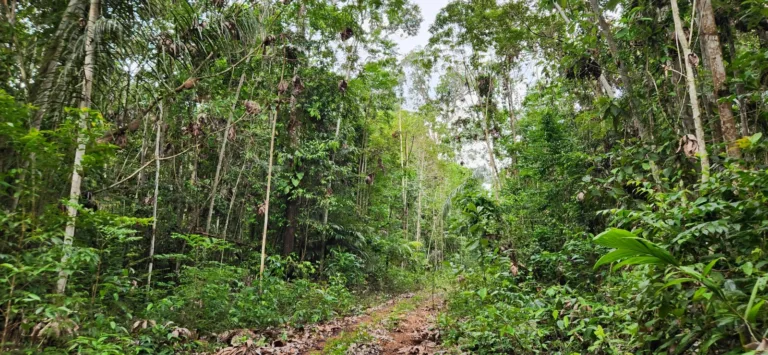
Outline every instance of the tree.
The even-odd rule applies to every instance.
[[[68,219],[63,240],[64,252],[61,261],[61,267],[56,287],[56,292],[63,295],[66,289],[68,274],[65,268],[70,255],[70,248],[73,242],[78,211],[79,200],[81,193],[82,175],[81,177],[82,162],[88,140],[86,131],[90,114],[92,89],[95,68],[94,64],[97,45],[95,35],[95,27],[100,15],[100,0],[91,0],[90,2],[85,41],[85,58],[83,66],[83,79],[79,118],[79,131],[77,141],[77,148],[75,153],[69,198],[67,209]]]
[[[704,59],[704,63],[708,66],[712,75],[713,89],[713,97],[717,103],[722,133],[727,146],[727,153],[729,157],[737,159],[741,157],[741,153],[736,141],[738,138],[738,133],[731,108],[731,104],[725,100],[720,100],[723,96],[728,96],[728,91],[726,81],[726,75],[720,41],[711,0],[699,0],[697,5],[699,17],[701,51]]]
[[[701,168],[701,181],[706,182],[709,177],[710,164],[708,155],[707,154],[706,143],[698,98],[698,92],[696,86],[692,62],[697,60],[695,55],[690,50],[688,43],[688,39],[683,29],[681,21],[679,9],[676,0],[671,0],[671,4],[676,36],[678,45],[682,48],[683,59],[686,75],[686,81],[695,128],[697,151],[700,160]]]

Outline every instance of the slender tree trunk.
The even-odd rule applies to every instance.
[[[41,128],[42,119],[47,111],[50,102],[49,96],[54,84],[56,76],[55,74],[64,46],[63,42],[69,29],[74,23],[73,19],[77,16],[81,9],[84,2],[83,0],[70,0],[63,14],[54,36],[44,55],[44,60],[38,72],[41,73],[41,82],[30,93],[34,102],[39,109],[35,114],[31,126],[37,129]],[[93,40],[93,30],[89,37],[87,28],[86,38],[91,38],[91,43]],[[89,27],[91,25],[89,13]],[[95,2],[91,0],[91,5]],[[90,101],[90,97],[86,100]]]
[[[143,125],[142,142],[140,150],[140,166],[144,166],[146,162],[147,140],[148,123],[147,120],[144,120]],[[136,187],[135,199],[139,200],[139,195],[144,178],[143,173],[143,168],[138,174],[137,178]]]
[[[259,275],[260,281],[260,285],[263,278],[263,274],[265,265],[266,253],[266,246],[268,226],[271,186],[271,182],[273,166],[274,146],[276,127],[277,114],[279,109],[279,106],[275,108],[271,124],[271,129],[270,148],[268,168],[266,195],[264,203],[264,219],[262,237],[260,265],[260,271]]]
[[[321,274],[324,269],[325,254],[327,234],[327,228],[329,213],[329,205],[325,204],[323,212],[323,229],[321,242],[320,261],[319,267],[318,269]],[[338,117],[336,124],[335,133],[334,137],[334,141],[337,141],[339,136],[340,131],[340,127],[342,122],[341,116]],[[327,191],[331,191],[332,185],[330,180],[327,185]],[[330,160],[333,161],[333,159]]]
[[[420,241],[421,235],[421,224],[422,202],[422,194],[423,196],[422,189],[423,180],[424,162],[424,153],[422,150],[420,159],[420,163],[418,187],[417,207],[416,222],[416,226],[415,239],[417,242]]]
[[[230,217],[237,195],[238,187],[240,183],[242,175],[245,169],[247,164],[243,164],[238,175],[237,179],[232,192],[232,195],[228,209],[223,231],[221,234],[223,240],[226,241]],[[220,262],[223,263],[224,254],[224,250],[222,250]]]
[[[691,104],[692,114],[696,132],[696,136],[698,143],[698,153],[700,157],[701,169],[701,178],[702,182],[706,182],[709,177],[710,164],[707,154],[705,137],[701,117],[698,97],[692,64],[690,59],[692,56],[681,22],[677,0],[671,0],[671,4],[676,34],[679,44],[682,48],[683,52],[683,59],[686,71],[686,81],[688,89],[689,97]]]
[[[713,95],[718,107],[718,110],[723,137],[727,147],[727,153],[728,157],[736,159],[741,158],[741,153],[736,141],[738,138],[738,134],[730,103],[727,101],[720,101],[721,97],[729,96],[726,81],[726,75],[720,41],[716,26],[712,4],[711,0],[698,0],[698,7],[700,31],[699,37],[704,61],[708,65],[711,72],[714,90]]]
[[[647,131],[644,125],[639,119],[636,110],[636,102],[633,91],[633,87],[629,75],[628,70],[623,60],[621,60],[617,42],[616,42],[609,24],[605,19],[599,6],[598,0],[590,0],[591,7],[597,19],[599,29],[608,43],[610,52],[617,64],[620,72],[620,77],[624,88],[624,95],[627,95],[630,106],[630,112],[633,122],[637,127],[640,133],[641,138],[647,141]]]
[[[56,289],[56,293],[61,294],[65,293],[68,277],[68,273],[64,269],[70,256],[75,232],[76,220],[78,212],[77,208],[81,191],[82,178],[80,174],[82,160],[85,154],[86,145],[88,140],[87,131],[89,111],[91,104],[91,97],[94,72],[94,66],[96,46],[95,39],[95,24],[99,17],[100,0],[91,0],[85,40],[85,57],[83,70],[84,76],[82,90],[82,100],[80,104],[81,111],[79,120],[78,143],[74,159],[69,200],[69,205],[67,206],[68,218],[65,230],[63,242],[64,253],[62,257]],[[73,0],[69,4],[77,3]]]
[[[599,5],[598,0],[590,0],[590,4],[597,19],[599,29],[608,43],[610,52],[617,64],[620,72],[620,76],[624,89],[624,95],[627,96],[630,107],[630,112],[633,124],[638,130],[641,140],[649,144],[653,144],[651,135],[645,125],[641,120],[637,112],[639,105],[635,96],[633,87],[629,72],[624,62],[621,58],[618,46],[609,23],[605,20]],[[648,161],[652,175],[656,183],[660,183],[658,168],[654,161],[650,159]]]
[[[241,74],[236,94],[235,99],[230,110],[229,117],[224,131],[222,135],[222,141],[219,153],[217,166],[211,191],[209,207],[206,222],[205,232],[208,233],[209,231],[216,198],[221,171],[226,152],[226,148],[228,140],[228,136],[232,127],[235,109],[237,105],[242,86],[245,78],[245,73]]]
[[[740,132],[742,136],[749,136],[748,118],[746,108],[746,101],[744,98],[745,92],[743,83],[740,82],[736,84],[736,92],[738,96],[740,124]],[[736,54],[734,35],[732,28],[732,20],[730,20],[724,31],[727,39],[729,51],[729,62],[735,60]],[[733,77],[740,77],[739,70],[734,68]]]
[[[602,71],[598,79],[598,82],[602,88],[605,94],[611,98],[615,98],[615,92],[609,82],[605,76],[605,75]],[[561,18],[566,22],[566,25],[572,23],[570,19],[556,0],[553,4]],[[572,34],[568,33],[569,37],[572,37]]]
[[[511,132],[512,142],[516,142],[517,132],[517,124],[514,110],[513,101],[513,92],[509,77],[505,72],[504,79],[504,85],[506,93],[506,100],[509,117],[510,130]],[[510,156],[510,168],[513,175],[517,176],[517,158],[516,153],[513,152]]]
[[[153,199],[153,214],[152,233],[150,245],[147,284],[147,291],[151,290],[151,281],[154,263],[155,244],[157,235],[157,223],[158,219],[157,212],[159,192],[160,167],[161,155],[160,145],[163,117],[163,112],[162,101],[159,105],[160,113],[156,125],[155,154],[155,179]]]
[[[300,204],[299,197],[289,197],[287,198],[286,219],[288,224],[283,233],[283,248],[282,253],[286,256],[290,255],[293,251],[295,246],[295,237],[298,226],[299,202]]]
[[[405,139],[403,130],[402,125],[402,109],[398,109],[399,130],[400,144],[400,153],[402,180],[402,186],[403,218],[402,216],[403,229],[404,233],[402,237],[407,238],[408,226],[407,220],[408,216],[407,191],[406,187],[407,185],[407,180],[405,166]]]
[[[484,121],[484,126],[483,124],[485,141],[487,148],[489,159],[489,163],[492,171],[494,182],[495,187],[494,192],[496,199],[499,199],[499,195],[501,188],[501,182],[499,174],[495,160],[493,147],[492,140],[488,127],[490,123],[489,120],[489,114],[488,112],[490,104],[490,100],[492,93],[490,88],[486,98]],[[488,85],[491,87],[493,86],[492,82]]]

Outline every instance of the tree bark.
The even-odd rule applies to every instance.
[[[233,122],[235,109],[238,102],[240,93],[245,77],[245,73],[242,73],[240,79],[235,98],[231,108],[225,129],[222,135],[222,141],[219,153],[217,166],[212,187],[208,212],[206,223],[205,232],[208,233],[209,231],[219,183],[220,179],[221,170],[226,152],[226,148],[228,140],[228,136]]]
[[[282,253],[286,256],[290,255],[293,251],[295,246],[295,237],[298,226],[299,201],[299,197],[293,197],[289,195],[287,198],[286,220],[288,221],[287,229],[286,227],[283,234],[283,248]]]
[[[633,92],[633,87],[630,79],[628,70],[623,60],[621,60],[618,45],[612,33],[611,27],[605,19],[599,6],[598,0],[590,0],[591,7],[597,19],[598,27],[608,43],[611,54],[616,62],[619,69],[621,82],[622,81],[624,93],[628,98],[630,106],[630,112],[633,122],[638,129],[642,139],[647,141],[647,131],[644,125],[639,119],[636,110],[636,104]]]
[[[47,111],[49,103],[49,95],[54,85],[56,76],[55,72],[58,67],[60,57],[64,46],[62,42],[66,37],[65,35],[74,23],[73,19],[81,9],[83,0],[70,0],[64,12],[50,45],[46,50],[44,56],[44,60],[38,72],[41,73],[42,80],[39,86],[36,85],[34,90],[30,90],[30,95],[38,109],[34,116],[31,126],[37,129],[41,127],[43,117]],[[86,38],[91,38],[91,43],[93,40],[93,31],[90,26],[91,22],[89,12],[89,20]],[[92,0],[91,5],[95,2]]]
[[[263,278],[263,274],[265,266],[267,233],[268,229],[268,224],[271,188],[271,182],[273,166],[274,146],[276,127],[277,113],[279,109],[278,105],[273,114],[273,118],[271,124],[271,131],[270,148],[267,180],[266,195],[264,203],[264,219],[261,246],[260,271],[259,275],[260,281],[260,285]]]
[[[237,195],[238,187],[240,183],[243,173],[246,168],[246,164],[243,164],[238,175],[237,179],[232,192],[232,196],[230,202],[227,213],[223,230],[221,233],[222,239],[226,241],[229,223],[231,214]],[[222,250],[220,262],[223,263],[224,254],[224,250]],[[247,150],[250,149],[250,145]]]
[[[484,121],[483,129],[484,127],[484,135],[489,157],[489,163],[492,170],[495,185],[494,194],[497,200],[499,199],[499,195],[501,188],[501,182],[499,174],[495,160],[495,156],[491,136],[490,137],[488,126],[490,125],[488,112],[492,95],[492,89],[487,93],[485,108]],[[493,87],[492,80],[488,86]]]
[[[677,0],[671,0],[671,4],[677,40],[683,51],[683,60],[686,71],[686,79],[694,124],[698,146],[698,151],[701,167],[701,178],[702,182],[706,182],[709,177],[710,164],[706,148],[706,141],[701,118],[700,109],[693,69],[691,62],[691,53],[685,33],[683,29],[678,7]]]
[[[721,101],[720,98],[728,95],[728,88],[726,82],[726,75],[720,41],[716,26],[712,4],[711,0],[698,0],[698,7],[700,31],[699,37],[704,61],[708,66],[712,74],[713,88],[713,94],[714,98],[717,103],[723,138],[726,144],[728,157],[736,159],[741,158],[741,153],[736,141],[739,137],[730,103],[726,101]]]
[[[400,107],[398,110],[399,133],[400,141],[400,153],[401,167],[402,179],[401,177],[402,186],[401,195],[402,193],[403,211],[402,221],[403,229],[403,237],[407,239],[408,230],[408,226],[407,219],[408,215],[407,194],[407,180],[405,166],[405,140],[404,133],[402,127],[402,110]]]
[[[598,82],[602,88],[605,94],[611,98],[611,99],[615,98],[615,92],[609,82],[605,76],[605,75],[602,71],[598,79]],[[553,4],[561,18],[567,23],[565,24],[570,24],[571,21],[557,1],[556,0]],[[569,32],[569,37],[573,36]]]
[[[319,271],[321,274],[324,268],[325,254],[327,234],[327,228],[329,213],[329,204],[326,203],[324,206],[323,215],[323,219],[322,223],[324,228],[322,234],[320,257]],[[339,136],[342,119],[340,115],[336,123],[335,133],[334,137],[334,141],[337,141]],[[332,185],[330,180],[327,185],[327,191],[331,191]],[[333,158],[330,159],[333,161]]]
[[[736,92],[738,96],[738,100],[740,123],[740,134],[743,136],[749,136],[750,134],[748,123],[748,118],[746,108],[746,104],[744,84],[739,81],[736,85]],[[725,27],[723,31],[727,40],[729,52],[729,63],[736,59],[736,52],[734,34],[732,29],[733,25],[732,18]],[[734,67],[733,76],[737,78],[740,77],[740,72]]]
[[[156,126],[155,153],[155,179],[153,199],[153,212],[152,233],[150,245],[147,284],[147,291],[151,290],[151,281],[154,263],[155,244],[157,235],[157,213],[159,190],[160,167],[161,155],[160,145],[163,117],[163,113],[162,102],[159,106],[160,111]]]
[[[88,140],[87,131],[87,124],[91,102],[92,87],[94,74],[94,66],[96,45],[95,40],[95,24],[99,17],[100,0],[91,0],[85,40],[85,57],[83,69],[84,75],[82,90],[82,99],[80,103],[81,112],[79,119],[78,143],[74,159],[69,200],[67,208],[68,217],[63,240],[64,253],[61,259],[61,264],[58,274],[59,278],[56,287],[56,293],[61,294],[65,293],[68,278],[68,274],[64,269],[70,256],[76,227],[76,220],[78,212],[77,207],[81,193],[82,176],[80,174],[81,166]],[[71,5],[77,2],[72,0]]]
[[[415,241],[420,241],[421,235],[421,224],[422,202],[422,186],[423,182],[424,160],[424,152],[422,151],[420,158],[420,164],[418,186],[417,208],[416,221]]]

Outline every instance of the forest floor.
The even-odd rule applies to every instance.
[[[301,329],[291,328],[279,330],[270,329],[259,335],[244,329],[229,331],[219,335],[219,341],[231,342],[232,346],[218,351],[216,355],[255,354],[283,354],[344,355],[348,354],[361,355],[416,355],[439,354],[455,354],[459,353],[440,346],[440,334],[436,326],[436,318],[445,305],[444,296],[424,290],[417,293],[404,294],[373,307],[358,315],[343,317]],[[260,342],[238,341],[244,337],[254,339],[263,338]]]
[[[435,324],[437,316],[445,304],[442,295],[423,291],[415,294],[407,294],[370,309],[363,315],[357,317],[338,332],[330,337],[317,342],[310,354],[355,354],[369,355],[387,354],[398,355],[447,354],[449,351],[439,346],[439,334]]]

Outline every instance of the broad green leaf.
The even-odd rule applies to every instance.
[[[699,352],[701,354],[707,354],[709,349],[713,344],[722,339],[725,338],[725,335],[721,333],[717,333],[711,336],[705,342],[704,341],[700,347]]]
[[[746,315],[746,319],[750,322],[755,322],[756,320],[757,315],[760,309],[765,302],[765,300],[760,300],[759,302],[755,303],[752,307],[748,309]]]
[[[597,328],[594,333],[600,340],[603,340],[605,338],[605,334],[604,330],[601,325],[598,325]]]
[[[687,282],[695,282],[696,280],[692,278],[680,278],[667,282],[657,293],[664,289],[668,288],[669,287]]]
[[[667,251],[644,239],[636,237],[633,233],[621,229],[611,228],[595,237],[594,242],[600,245],[617,249],[625,249],[635,251],[639,255],[643,255],[652,256],[662,261],[667,264],[678,266],[679,262],[670,254]]]
[[[596,269],[603,265],[611,263],[621,259],[624,259],[638,255],[638,253],[634,251],[625,249],[617,249],[603,256],[595,263],[594,268]]]
[[[741,265],[741,269],[747,276],[751,276],[754,270],[754,267],[752,263],[750,262],[744,263],[746,264]]]
[[[487,292],[488,292],[487,288],[482,288],[477,291],[477,294],[480,296],[481,300],[485,300],[485,299],[487,296]]]
[[[721,258],[717,258],[709,262],[703,270],[702,275],[704,276],[708,276],[714,266]]]
[[[696,290],[692,298],[693,301],[697,301],[701,299],[705,292],[706,294],[707,288],[705,287],[700,287],[700,288]]]
[[[749,314],[752,310],[755,304],[756,296],[757,298],[757,293],[760,289],[764,288],[768,279],[767,277],[761,277],[756,281],[752,291],[751,296],[748,302],[747,309],[746,307],[744,318],[749,319]]]
[[[636,256],[638,257],[633,257],[625,259],[621,262],[614,265],[613,270],[617,270],[624,266],[631,265],[648,265],[652,264],[659,265],[665,265],[664,261],[652,256]]]

